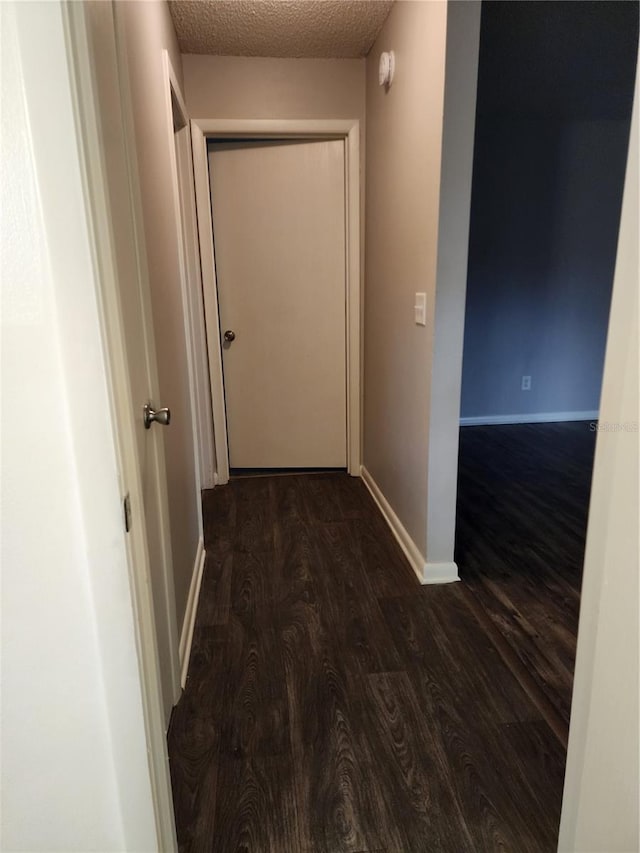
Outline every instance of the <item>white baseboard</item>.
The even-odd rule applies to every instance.
[[[599,411],[581,411],[519,414],[503,415],[485,415],[469,417],[461,417],[459,422],[461,426],[523,424],[580,421],[586,421],[597,420],[599,416]]]
[[[361,476],[363,481],[381,512],[384,518],[403,551],[420,582],[424,583],[424,575],[425,559],[404,527],[402,523],[384,496],[374,479],[365,467],[361,465]]]
[[[459,580],[456,563],[427,563],[425,559],[369,472],[365,467],[361,465],[361,476],[364,483],[381,512],[384,518],[419,580],[421,584],[429,584],[446,583]]]
[[[450,562],[427,562],[424,567],[424,576],[422,583],[426,585],[433,584],[441,584],[455,582],[460,580],[456,563],[452,561]]]
[[[193,637],[197,609],[206,555],[203,538],[199,538],[197,549],[182,628],[179,646],[179,656],[181,675],[181,685],[184,689],[186,681]]]

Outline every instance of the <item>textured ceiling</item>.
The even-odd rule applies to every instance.
[[[366,56],[390,11],[393,0],[170,0],[169,4],[181,51],[187,53],[243,56],[353,58]]]

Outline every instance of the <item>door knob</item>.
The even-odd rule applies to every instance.
[[[226,330],[223,337],[225,342],[230,343],[234,341],[236,336],[234,331],[232,330]]]
[[[166,426],[170,424],[171,417],[170,408],[162,408],[156,411],[152,407],[150,403],[146,403],[143,408],[143,420],[145,429],[150,429],[153,422]]]

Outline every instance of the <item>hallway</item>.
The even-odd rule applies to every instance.
[[[563,748],[500,655],[489,634],[474,615],[472,594],[464,583],[421,588],[362,483],[341,473],[237,479],[226,487],[205,493],[206,562],[187,686],[170,724],[169,749],[180,851],[271,851],[277,853],[452,851],[554,851],[556,846],[565,757]]]

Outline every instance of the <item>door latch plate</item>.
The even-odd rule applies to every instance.
[[[128,492],[124,498],[123,505],[124,520],[125,526],[125,530],[128,534],[131,528],[131,504],[130,495]]]

